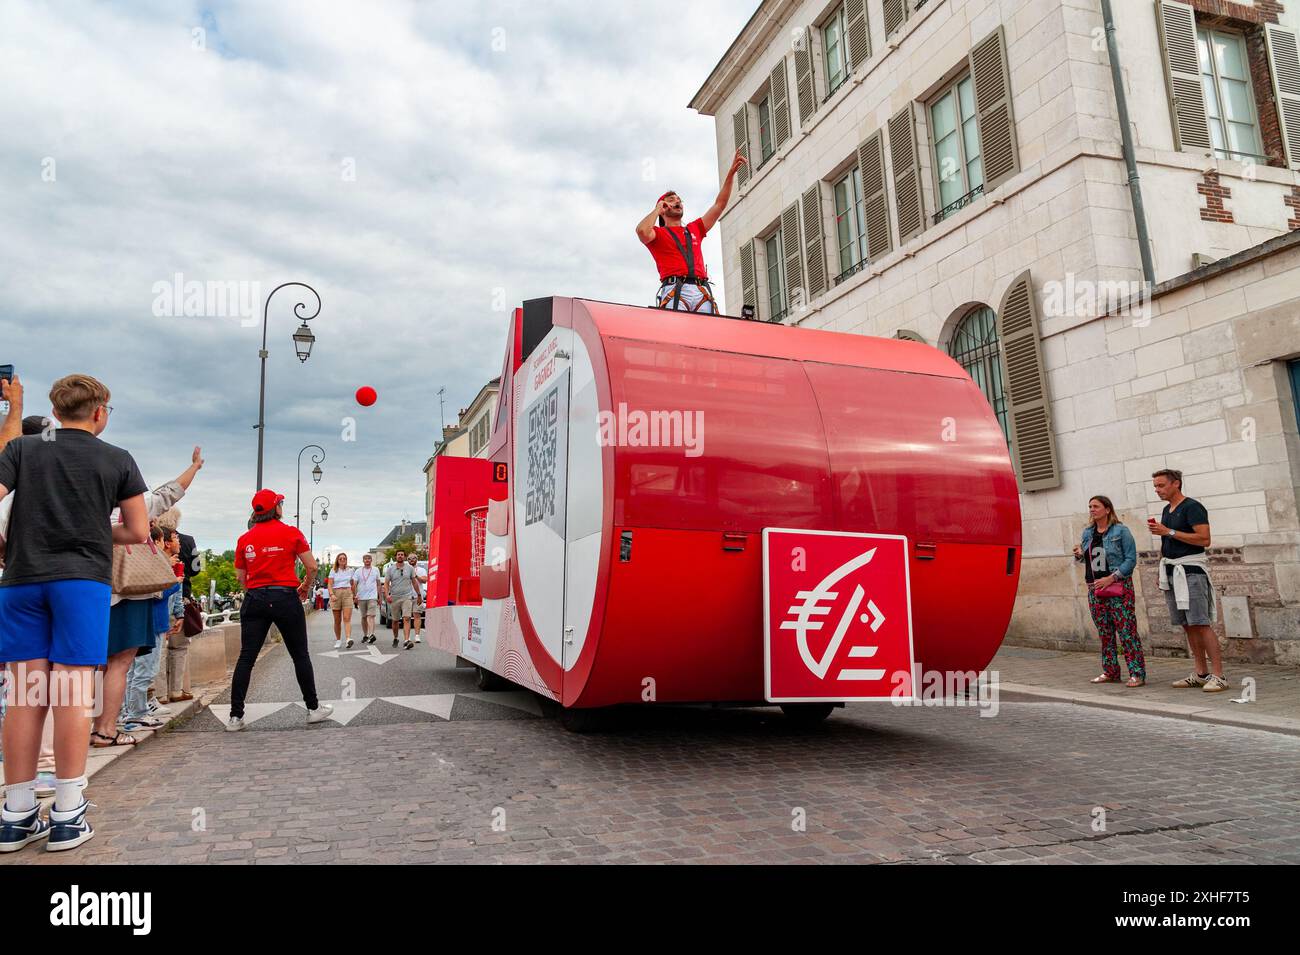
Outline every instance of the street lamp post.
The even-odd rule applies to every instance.
[[[295,505],[295,526],[300,527],[301,468],[302,454],[308,450],[314,448],[320,451],[320,455],[312,454],[314,466],[311,472],[314,484],[319,484],[323,475],[320,465],[325,457],[325,451],[320,445],[310,444],[300,450],[298,457],[297,472],[297,489]]]
[[[314,547],[315,506],[318,501],[325,501],[321,509],[321,522],[328,520],[328,513],[327,509],[330,504],[329,498],[323,495],[319,495],[311,501],[310,510],[309,543],[309,549]]]
[[[308,304],[302,301],[294,306],[294,315],[303,321],[292,337],[295,344],[295,351],[300,361],[305,362],[309,356],[315,339],[307,323],[319,315],[321,308],[321,298],[314,288],[301,282],[288,282],[278,286],[265,298],[262,345],[259,351],[260,365],[259,420],[255,428],[258,432],[257,473],[257,491],[263,488],[263,465],[265,422],[265,392],[267,348],[267,331],[270,300],[280,289],[295,286],[306,289],[316,298],[316,309],[309,315],[302,313]]]

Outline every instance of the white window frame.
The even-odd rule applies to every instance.
[[[784,259],[784,240],[782,229],[778,228],[762,239],[764,256],[765,299],[769,313],[767,317],[769,321],[777,321],[784,316],[787,310],[787,295]],[[776,253],[774,262],[768,245],[775,242]],[[775,298],[773,294],[773,273],[775,269],[776,279]]]
[[[849,55],[845,6],[841,1],[835,8],[831,14],[823,20],[818,30],[821,40],[821,56],[825,78],[826,92],[823,102],[831,97],[850,77],[854,68]],[[842,73],[837,82],[832,78],[831,71],[830,50],[827,44],[828,27],[833,24],[838,28],[837,46],[842,64]]]
[[[865,223],[865,200],[862,189],[860,169],[856,164],[833,183],[832,188],[833,207],[835,212],[834,229],[838,270],[836,281],[841,281],[858,270],[869,261]],[[847,244],[841,240],[839,226],[842,215],[847,215],[850,234]],[[849,204],[847,209],[840,209],[840,186],[846,186]],[[853,259],[846,267],[844,263],[844,254],[847,247]]]
[[[1263,138],[1255,98],[1253,78],[1250,71],[1249,51],[1245,37],[1241,32],[1198,24],[1196,30],[1198,65],[1203,87],[1208,77],[1212,85],[1213,103],[1209,97],[1210,90],[1206,90],[1206,118],[1215,155],[1219,158],[1235,160],[1245,157],[1267,163],[1269,159],[1263,153]],[[1213,51],[1213,42],[1216,37],[1229,40],[1239,48],[1246,71],[1246,81],[1249,93],[1247,100],[1250,112],[1250,128],[1258,153],[1237,151],[1227,148],[1228,141],[1227,128],[1229,121],[1224,114],[1224,80],[1220,73],[1218,61]],[[1208,60],[1211,72],[1207,75],[1201,60],[1202,42],[1206,44]],[[1224,147],[1213,145],[1216,122]],[[1211,113],[1212,106],[1217,108],[1217,116]],[[1232,121],[1235,126],[1242,126],[1242,122]]]
[[[928,132],[930,157],[934,169],[935,206],[938,210],[934,217],[936,223],[975,199],[976,190],[982,193],[985,183],[983,168],[983,146],[977,111],[974,106],[973,77],[969,70],[965,70],[948,83],[926,103],[925,118]],[[949,134],[956,137],[959,160],[958,171],[960,177],[961,191],[956,199],[945,202],[943,195],[943,172],[939,154],[940,141],[936,136],[935,109],[946,96],[952,96],[956,123],[953,131]],[[980,162],[980,182],[972,186],[969,176],[969,166],[973,159],[967,155],[964,131],[968,122],[973,124],[980,151],[978,158]],[[962,116],[960,86],[964,83],[972,84],[971,94],[972,110],[970,116]]]

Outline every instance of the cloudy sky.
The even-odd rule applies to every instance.
[[[291,287],[270,303],[265,484],[286,494],[292,515],[297,451],[313,441],[327,449],[321,485],[304,484],[303,525],[314,493],[330,497],[329,521],[316,526],[315,546],[366,550],[401,518],[424,519],[423,467],[440,431],[437,388],[445,386],[448,422],[500,368],[508,305],[553,293],[643,304],[652,295],[656,273],[632,228],[665,187],[683,192],[690,216],[707,208],[718,187],[713,123],[685,106],[756,6],[755,0],[707,2],[366,2],[265,0],[208,4],[145,0],[122,3],[0,1],[0,364],[13,363],[28,388],[27,413],[47,413],[50,383],[73,370],[97,376],[112,388],[114,413],[105,439],[131,450],[152,485],[184,470],[193,445],[202,445],[207,463],[183,505],[184,526],[205,548],[228,549],[242,530],[255,477],[261,298],[280,282],[309,282],[323,299],[308,363],[293,356],[294,305],[314,298]],[[175,309],[171,288],[194,282],[238,291],[219,315]],[[378,403],[361,409],[352,396],[364,384],[378,389]],[[716,235],[705,246],[706,260],[720,266]],[[344,440],[348,418],[355,419],[355,441]]]

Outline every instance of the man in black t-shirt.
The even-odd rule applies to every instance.
[[[25,689],[14,696],[3,725],[5,796],[0,816],[0,852],[11,852],[44,838],[50,851],[74,848],[93,836],[82,792],[94,699],[94,669],[106,662],[114,543],[139,544],[149,534],[144,482],[129,453],[99,440],[111,413],[108,388],[90,376],[72,375],[55,382],[49,396],[62,429],[10,441],[0,453],[0,500],[14,493],[0,594],[0,658],[15,686]],[[55,707],[55,801],[48,820],[42,819],[35,795],[37,760],[48,708]],[[113,508],[121,509],[122,524],[110,524]]]
[[[1161,539],[1160,589],[1164,591],[1172,624],[1183,627],[1196,668],[1191,675],[1173,683],[1176,688],[1202,688],[1204,692],[1220,692],[1230,687],[1223,675],[1221,652],[1212,626],[1217,615],[1216,600],[1208,570],[1207,550],[1211,542],[1208,513],[1203,504],[1182,494],[1182,472],[1171,469],[1163,469],[1153,474],[1153,486],[1158,497],[1166,503],[1159,520],[1148,518],[1149,532]]]

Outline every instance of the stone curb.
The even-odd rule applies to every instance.
[[[1048,690],[1038,686],[1003,682],[996,685],[1001,699],[1007,702],[1049,702],[1066,703],[1218,725],[1231,726],[1300,737],[1300,720],[1285,717],[1256,715],[1248,712],[1226,713],[1221,709],[1159,702],[1131,702],[1101,697],[1082,692],[1062,690]],[[1243,708],[1249,704],[1237,704]]]

